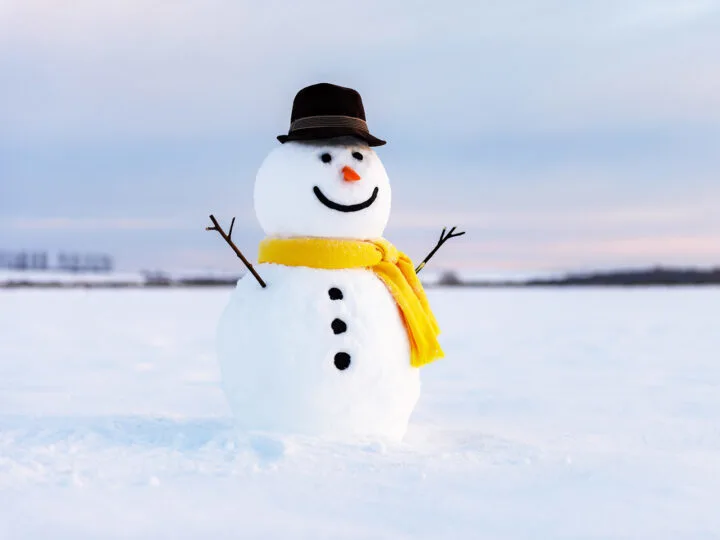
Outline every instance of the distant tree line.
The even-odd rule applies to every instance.
[[[106,254],[90,253],[76,253],[60,252],[53,257],[47,251],[0,251],[0,268],[12,270],[22,270],[77,272],[109,272],[113,270],[114,266],[112,257]]]
[[[685,285],[711,285],[720,284],[720,268],[699,269],[662,268],[632,270],[623,270],[570,275],[557,279],[538,279],[526,281],[526,285],[583,286],[648,286],[657,285],[662,286]]]
[[[658,267],[652,268],[580,273],[548,278],[538,278],[511,280],[464,280],[456,272],[450,271],[444,272],[433,286],[510,287],[536,287],[551,286],[555,287],[572,286],[663,286],[686,285],[720,285],[720,267],[707,269],[679,268],[671,268]]]

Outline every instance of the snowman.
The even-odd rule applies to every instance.
[[[223,388],[238,425],[243,430],[396,441],[402,439],[420,394],[420,367],[444,355],[438,341],[439,328],[416,274],[446,240],[464,233],[442,233],[438,244],[418,268],[382,236],[391,212],[391,189],[387,173],[373,148],[386,143],[369,133],[361,97],[355,90],[324,83],[303,88],[294,99],[289,134],[277,137],[282,144],[270,152],[257,173],[254,191],[254,210],[266,237],[259,245],[257,266],[252,266],[231,240],[232,224],[227,235],[213,216],[211,230],[219,232],[251,272],[240,279],[221,317],[217,334],[217,349]]]

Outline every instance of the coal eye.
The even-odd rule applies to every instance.
[[[361,161],[363,160],[363,155],[359,152],[353,152],[352,155],[356,160]]]
[[[332,159],[332,156],[328,153],[323,153],[320,157],[323,163],[330,163]]]

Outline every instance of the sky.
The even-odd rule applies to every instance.
[[[225,222],[237,215],[235,241],[252,260],[262,233],[252,209],[253,182],[259,165],[288,127],[294,93],[312,83],[329,82],[355,88],[362,94],[371,131],[389,143],[378,150],[393,185],[393,209],[386,237],[416,260],[432,248],[442,227],[456,225],[468,234],[446,246],[433,261],[436,267],[496,271],[565,270],[656,265],[720,265],[720,0],[523,0],[369,1],[361,2],[306,0],[298,2],[78,0],[70,4],[46,0],[0,1],[0,249],[100,251],[113,254],[119,269],[235,269],[240,263],[215,234],[204,231],[210,212]]]

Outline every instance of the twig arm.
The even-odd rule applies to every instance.
[[[265,288],[266,284],[256,271],[253,266],[245,257],[239,249],[234,243],[231,238],[233,228],[236,219],[233,217],[228,234],[226,234],[214,216],[215,215],[209,215],[210,219],[213,224],[213,227],[206,227],[206,230],[211,231],[217,231],[233,250],[236,254],[262,287]]]
[[[464,235],[466,232],[461,232],[455,233],[456,227],[452,227],[448,233],[447,228],[443,228],[438,241],[436,245],[419,265],[415,268],[416,274],[420,272],[426,265],[427,263],[447,240]]]

